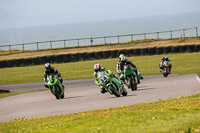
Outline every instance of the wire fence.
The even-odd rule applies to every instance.
[[[26,52],[32,50],[41,50],[50,49],[61,48],[74,47],[87,46],[91,45],[92,46],[102,44],[102,45],[113,44],[117,44],[129,42],[140,39],[142,39],[145,41],[148,39],[154,39],[158,40],[163,39],[172,39],[179,38],[194,37],[198,37],[198,30],[197,26],[192,28],[181,29],[168,31],[156,32],[147,33],[135,34],[131,34],[112,36],[97,37],[85,38],[72,39],[60,40],[47,41],[28,43],[19,44],[5,45],[1,45],[0,48],[0,55],[4,54],[2,53],[12,54],[10,53]]]

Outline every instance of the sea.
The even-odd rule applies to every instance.
[[[144,35],[140,35],[117,37],[91,39],[87,39],[81,40],[83,38],[87,38],[102,37],[123,35],[138,34],[146,33],[168,31],[196,27],[198,28],[198,36],[200,33],[200,12],[189,12],[191,13],[186,13],[166,15],[154,16],[143,17],[120,19],[110,20],[79,23],[62,24],[43,26],[20,28],[4,29],[0,29],[0,49],[3,50],[9,49],[9,47],[4,45],[14,45],[10,47],[13,49],[32,49],[30,50],[37,49],[43,49],[53,47],[53,48],[60,47],[68,47],[75,46],[92,45],[110,43],[124,42],[137,39],[143,39]],[[185,31],[185,36],[196,36],[196,32],[195,29]],[[173,32],[173,37],[183,37],[183,31]],[[160,38],[170,38],[171,34],[169,33],[158,34]],[[145,37],[148,38],[158,38],[157,34],[147,34]],[[28,43],[33,43],[28,45],[21,45],[13,46],[16,44],[25,44]],[[54,40],[68,40],[66,41],[62,41],[54,42]],[[70,39],[81,39],[79,40],[69,40]],[[37,42],[44,42],[42,43],[35,43]]]

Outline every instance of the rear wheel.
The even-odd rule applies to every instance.
[[[119,91],[115,89],[111,84],[108,88],[116,97],[120,97],[120,95]]]
[[[124,87],[123,90],[122,95],[125,96],[127,95],[127,91]]]

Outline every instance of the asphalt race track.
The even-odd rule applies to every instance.
[[[10,121],[16,119],[37,117],[44,116],[49,116],[53,115],[70,113],[87,111],[121,106],[130,105],[141,103],[151,102],[161,100],[177,97],[190,95],[200,93],[200,81],[198,77],[194,74],[188,75],[169,75],[169,77],[165,78],[161,75],[153,76],[144,76],[144,80],[141,80],[141,83],[138,87],[138,91],[132,91],[128,88],[128,95],[124,97],[116,97],[107,93],[103,94],[100,93],[98,86],[95,85],[93,79],[84,80],[66,81],[64,83],[65,87],[65,98],[61,100],[57,100],[49,91],[41,91],[12,96],[0,99],[0,122]],[[12,91],[18,91],[34,89],[39,89],[44,88],[42,83],[35,83],[33,84],[4,85],[0,86],[1,89],[9,89]]]

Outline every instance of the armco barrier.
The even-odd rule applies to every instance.
[[[127,49],[108,51],[103,51],[88,53],[83,53],[67,54],[59,55],[45,56],[32,58],[24,59],[17,59],[5,61],[0,61],[0,68],[12,67],[17,66],[22,66],[35,65],[44,64],[48,62],[52,63],[56,63],[73,62],[83,60],[93,60],[98,59],[115,58],[119,56],[121,54],[126,54],[124,55],[129,56],[148,55],[146,54],[150,55],[168,53],[188,52],[200,52],[200,45],[183,45],[179,46],[175,46],[161,47],[157,47],[138,49]]]

